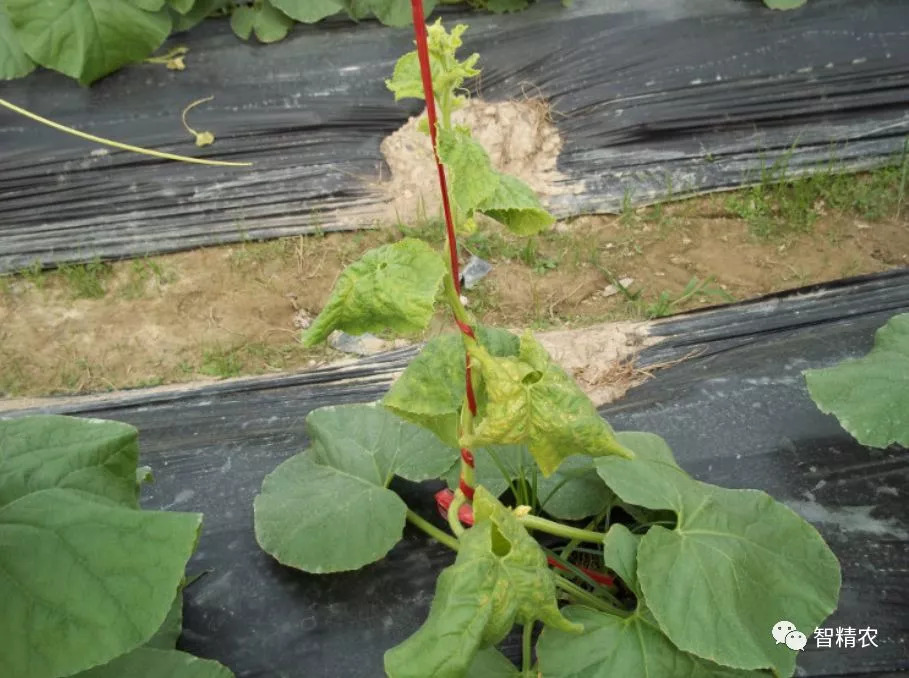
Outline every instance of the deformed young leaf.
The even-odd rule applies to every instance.
[[[261,547],[283,564],[314,573],[354,570],[383,557],[402,537],[407,506],[387,485],[395,474],[416,482],[439,477],[450,467],[459,454],[458,450],[444,445],[432,433],[403,421],[384,408],[370,405],[346,405],[317,409],[307,416],[307,426],[312,442],[310,449],[285,461],[266,477],[254,504],[256,537]]]
[[[466,79],[478,75],[480,71],[474,67],[480,56],[475,53],[463,60],[457,60],[455,53],[462,44],[461,37],[468,27],[463,24],[456,25],[449,34],[442,25],[440,19],[427,27],[427,43],[434,94],[437,98],[450,91],[458,90]],[[395,95],[395,99],[410,98],[424,99],[419,60],[416,50],[402,56],[396,63],[392,78],[386,81],[386,85]],[[412,19],[409,0],[367,0],[380,20],[391,25],[408,25]],[[452,104],[455,109],[465,102],[464,98],[456,95]],[[424,8],[436,5],[435,0],[424,0]]]
[[[406,238],[393,244],[385,245],[367,252],[342,272],[324,308],[303,336],[305,346],[312,346],[324,340],[336,328],[352,334],[389,329],[399,332],[414,332],[423,330],[432,317],[435,301],[446,271],[445,264],[439,255],[425,242],[412,238]]]
[[[414,358],[383,399],[381,404],[406,420],[431,430],[445,443],[454,447],[458,447],[458,425],[461,408],[464,402],[465,366],[466,353],[461,337],[457,334],[446,334],[430,340],[420,353]],[[476,331],[479,342],[494,356],[512,356],[518,354],[519,338],[507,331],[479,326]]]
[[[909,447],[909,313],[893,316],[876,334],[874,346],[868,355],[862,358],[843,362],[830,368],[808,370],[804,372],[811,397],[824,413],[835,415],[842,426],[862,444],[873,447],[885,448],[894,443]]]
[[[395,101],[408,98],[424,99],[424,92],[418,56],[415,50],[404,55],[396,62],[392,77],[385,81],[386,86],[395,96]],[[430,56],[430,68],[432,75],[434,91],[437,96],[442,92],[437,88],[444,68],[440,61]]]
[[[138,487],[136,481],[136,469],[138,458],[137,429],[124,423],[50,415],[39,415],[0,422],[0,507],[31,492],[54,488],[77,489],[132,508],[138,508]]]
[[[161,45],[170,33],[172,26],[170,11],[164,4],[164,0],[147,0],[143,2],[118,0],[5,0],[7,11],[20,43],[26,54],[38,64],[76,78],[84,84],[88,84],[129,63],[141,60],[149,55]]]
[[[201,515],[140,511],[105,502],[82,490],[54,488],[32,492],[0,508],[0,598],[3,602],[0,626],[5,651],[0,652],[0,675],[21,678],[53,678],[78,672],[109,661],[147,642],[161,626],[171,607],[198,536]]]
[[[75,678],[231,678],[235,675],[225,667],[216,661],[199,658],[187,653],[171,649],[160,649],[149,647],[140,647],[106,664],[78,674]]]
[[[482,380],[478,395],[478,413],[473,432],[464,436],[463,443],[470,448],[493,444],[526,444],[545,477],[551,475],[567,457],[577,454],[592,456],[610,455],[631,456],[630,452],[618,442],[610,426],[600,417],[591,401],[563,369],[551,361],[545,350],[528,332],[522,336],[518,358],[495,358],[479,344],[469,350]]]
[[[619,440],[637,455],[632,460],[606,456],[595,461],[600,475],[622,501],[647,508],[673,510],[679,518],[674,530],[653,525],[641,539],[637,552],[637,578],[646,603],[665,635],[680,650],[740,669],[772,668],[782,675],[791,675],[796,655],[784,645],[764,642],[769,629],[782,617],[801,628],[814,629],[835,609],[840,585],[840,564],[814,528],[789,509],[760,491],[724,489],[694,480],[676,465],[671,452],[661,437],[643,433],[619,433]]]
[[[464,678],[479,648],[493,645],[503,639],[515,623],[529,623],[537,619],[568,632],[581,630],[579,626],[569,623],[560,613],[556,599],[554,582],[542,550],[511,513],[480,486],[474,498],[476,525],[461,536],[459,552],[455,562],[440,575],[428,619],[412,637],[385,653],[385,668],[390,678]]]
[[[760,678],[767,674],[728,668],[681,651],[668,640],[646,608],[640,608],[629,617],[624,618],[577,605],[570,605],[562,611],[569,620],[583,625],[583,634],[570,634],[554,628],[545,628],[537,644],[537,653],[541,675],[550,678],[613,678],[617,676],[687,677],[694,678]]]

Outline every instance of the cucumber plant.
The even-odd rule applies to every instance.
[[[232,678],[233,674],[219,663],[198,658],[175,649],[182,625],[182,593],[185,565],[195,548],[203,516],[199,514],[139,510],[139,485],[150,477],[148,468],[138,468],[137,430],[122,423],[57,416],[34,416],[0,422],[0,601],[1,675],[19,678],[166,676],[170,678]]]
[[[451,115],[466,102],[465,80],[478,74],[479,55],[457,56],[466,26],[425,25],[419,1],[412,2],[417,49],[400,57],[387,84],[396,97],[425,99],[426,116],[421,123],[436,153],[447,240],[443,252],[410,238],[369,251],[340,275],[322,312],[302,337],[311,346],[334,332],[409,331],[424,329],[439,304],[446,306],[458,332],[431,339],[378,403],[323,407],[307,415],[310,448],[280,464],[265,480],[254,505],[256,537],[262,548],[283,564],[316,574],[355,570],[382,558],[397,544],[407,522],[456,551],[455,562],[441,573],[427,620],[412,636],[385,654],[384,669],[391,678],[486,676],[720,676],[793,675],[797,652],[773,641],[770,630],[782,618],[802,629],[815,629],[836,607],[841,579],[839,563],[815,529],[789,509],[760,491],[723,489],[694,479],[678,466],[667,444],[655,434],[613,431],[569,375],[553,361],[529,332],[519,336],[480,324],[460,302],[458,236],[494,219],[516,234],[530,236],[555,222],[526,184],[494,169],[484,148]],[[444,479],[451,489],[438,493],[448,530],[415,513],[390,487],[395,476],[411,481]],[[522,627],[521,667],[517,667],[496,648],[516,625]]]

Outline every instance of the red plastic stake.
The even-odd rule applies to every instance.
[[[457,243],[444,168],[439,158],[437,138],[437,119],[424,14],[421,0],[411,0],[412,12],[416,43],[433,152],[438,174],[444,215],[445,219],[451,271],[455,293],[459,296],[461,292]],[[468,353],[465,360],[465,370],[466,374],[465,385],[466,398],[469,410],[474,417],[477,413],[477,405],[472,385],[470,357]],[[462,478],[460,484],[462,491],[469,501],[473,498],[473,489]],[[458,326],[462,333],[475,339],[475,334],[470,326],[456,320]],[[469,458],[465,457],[465,462],[473,467],[472,454]]]

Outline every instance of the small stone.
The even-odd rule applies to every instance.
[[[383,340],[370,333],[365,333],[358,336],[353,336],[341,331],[336,330],[328,337],[328,344],[336,350],[343,352],[362,356],[366,356],[381,352],[388,348],[388,344]]]
[[[297,329],[304,330],[309,328],[313,321],[312,317],[306,310],[302,309],[295,313],[292,319],[292,325]]]
[[[615,285],[610,284],[605,288],[600,293],[602,297],[607,298],[616,294],[620,291]],[[622,278],[618,281],[621,286],[627,289],[631,285],[634,283],[634,278],[626,277]]]

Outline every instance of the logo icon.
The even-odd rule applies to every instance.
[[[781,620],[774,625],[771,630],[771,634],[777,644],[784,644],[790,649],[794,651],[799,651],[803,650],[807,643],[807,637],[796,629],[795,625],[789,621]]]

